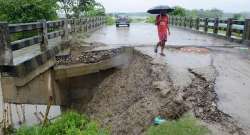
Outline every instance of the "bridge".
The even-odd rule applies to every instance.
[[[130,29],[124,28],[117,28],[110,26],[103,26],[105,22],[103,17],[88,18],[53,21],[46,21],[24,24],[11,24],[1,23],[0,28],[0,47],[1,55],[0,59],[1,71],[1,86],[3,93],[4,102],[22,104],[48,104],[49,97],[53,97],[53,104],[58,105],[65,105],[69,96],[75,100],[79,97],[84,97],[88,101],[88,94],[92,94],[90,90],[94,87],[98,85],[109,71],[99,74],[98,72],[129,63],[133,59],[133,55],[138,55],[145,54],[160,61],[165,61],[170,67],[174,69],[172,78],[177,90],[189,84],[192,79],[189,74],[193,68],[208,67],[215,67],[219,74],[215,82],[218,90],[218,96],[222,99],[220,103],[227,113],[231,113],[234,117],[239,117],[247,125],[250,121],[248,118],[248,109],[245,104],[239,101],[248,102],[249,74],[249,59],[250,57],[248,47],[250,44],[250,20],[241,21],[230,19],[226,20],[205,18],[196,18],[178,17],[170,16],[171,33],[167,45],[168,49],[166,58],[159,57],[153,53],[153,45],[158,40],[154,25],[148,24],[133,24]],[[71,42],[77,38],[83,38],[83,36],[78,36],[77,33],[82,34],[88,32],[90,36],[84,37],[85,44],[97,45],[105,43],[107,46],[98,47],[92,50],[84,51],[82,57],[91,55],[95,59],[86,62],[85,60],[75,63],[61,63],[60,59],[67,61],[69,57]],[[15,41],[9,37],[14,34],[23,31],[31,31],[40,34]],[[206,68],[206,72],[216,75],[210,68]],[[86,87],[84,92],[77,87]],[[74,77],[81,77],[80,81],[74,78]],[[234,110],[235,105],[240,111]],[[74,91],[67,91],[74,88]],[[237,89],[241,89],[240,93]],[[192,73],[197,73],[193,70]]]
[[[61,78],[60,79],[87,74],[98,70],[101,66],[94,65],[66,66],[58,66],[53,68],[56,62],[56,58],[64,57],[64,55],[69,53],[69,41],[73,39],[77,32],[92,32],[105,24],[105,17],[85,17],[87,18],[75,19],[65,19],[54,21],[48,21],[42,20],[38,22],[19,24],[0,23],[1,31],[1,43],[0,49],[1,53],[0,61],[1,69],[1,81],[3,92],[4,101],[12,103],[26,103],[47,104],[49,95],[52,95],[59,91],[58,88],[55,88],[50,81]],[[241,21],[230,19],[226,20],[203,18],[191,18],[170,16],[170,24],[173,26],[174,36],[170,38],[168,47],[188,46],[205,47],[233,47],[246,45],[250,45],[250,20]],[[14,39],[22,32],[31,33],[29,37],[22,39]],[[129,45],[124,42],[120,42],[112,44],[112,41],[109,41],[108,45]],[[194,38],[195,36],[204,38],[204,42],[196,42]],[[216,38],[225,40],[226,41],[217,40],[210,43],[205,41],[207,39],[211,39],[211,36],[213,41]],[[185,38],[190,38],[191,44],[187,41],[180,38],[184,34]],[[54,104],[61,104],[61,99],[55,99]],[[146,41],[138,46],[143,45],[150,44]],[[137,46],[139,45],[131,42],[132,46]],[[107,40],[111,40],[116,37],[114,36]],[[94,71],[92,67],[98,67]],[[44,78],[47,82],[41,82]],[[176,27],[178,27],[178,31],[175,31]],[[91,67],[89,72],[87,67]],[[66,74],[66,72],[71,72],[71,74]],[[148,34],[144,36],[153,36]],[[140,38],[144,40],[143,37]]]
[[[56,63],[55,57],[61,53],[67,52],[69,48],[69,43],[68,43],[77,32],[90,32],[95,30],[101,27],[105,24],[105,17],[86,17],[79,19],[65,19],[53,21],[48,21],[42,20],[38,22],[18,24],[13,24],[1,23],[0,26],[0,50],[1,58],[0,56],[1,81],[3,92],[4,101],[14,103],[39,103],[48,104],[48,97],[53,95],[52,93],[51,78],[51,69]],[[20,35],[24,35],[24,39],[20,39]]]

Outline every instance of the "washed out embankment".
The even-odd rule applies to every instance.
[[[175,83],[177,81],[174,77],[175,70],[159,59],[154,59],[147,55],[133,49],[132,58],[126,66],[90,75],[93,78],[99,78],[96,84],[89,83],[89,87],[85,87],[84,84],[69,88],[77,89],[78,92],[71,93],[70,97],[75,97],[76,94],[86,90],[85,95],[91,93],[87,98],[84,96],[70,101],[71,105],[75,109],[83,113],[87,113],[91,117],[101,122],[103,126],[111,128],[111,133],[115,135],[137,135],[144,134],[147,129],[152,123],[153,118],[160,115],[168,119],[177,119],[185,113],[190,112],[196,117],[207,123],[205,125],[209,127],[214,124],[220,127],[220,133],[227,135],[233,134],[244,135],[242,131],[231,117],[217,109],[217,101],[216,94],[214,90],[214,84],[216,77],[216,72],[213,66],[191,69],[187,70],[187,76],[183,76],[188,83],[187,83],[186,87],[177,87]],[[70,84],[84,82],[88,82],[88,78],[84,81],[84,77],[78,77],[74,78],[71,78]]]

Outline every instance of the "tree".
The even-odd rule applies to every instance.
[[[183,8],[179,6],[175,6],[174,8],[175,10],[171,13],[170,14],[170,15],[177,16],[185,16],[186,14],[186,9]]]
[[[219,18],[223,16],[223,11],[222,11],[218,9],[214,8],[215,9],[207,10],[205,12],[205,17],[212,18]]]
[[[83,15],[92,15],[105,14],[105,8],[99,3],[98,3],[94,0],[58,0],[61,8],[64,12],[67,18],[77,17],[75,18],[77,18]]]
[[[0,21],[7,21],[11,23],[30,22],[39,20],[44,19],[48,20],[52,20],[57,18],[57,8],[58,10],[57,0],[0,0]]]
[[[238,13],[237,13],[233,15],[233,19],[239,20],[244,18],[242,14]]]

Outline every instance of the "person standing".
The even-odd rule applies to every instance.
[[[156,23],[155,23],[157,26],[158,31],[159,41],[156,46],[155,51],[156,54],[158,51],[158,47],[160,46],[161,48],[160,56],[161,54],[161,56],[165,56],[164,52],[165,44],[167,41],[168,35],[170,35],[170,32],[168,22],[169,20],[167,14],[163,13],[160,13],[162,14],[156,16]]]

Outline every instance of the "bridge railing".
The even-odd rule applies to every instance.
[[[238,41],[242,43],[243,42],[247,44],[249,44],[250,42],[250,19],[246,19],[245,21],[235,20],[230,18],[226,20],[221,19],[217,18],[198,18],[186,17],[170,16],[170,22],[169,22],[171,25],[178,26],[191,29],[194,30],[222,37],[227,39],[232,40]]]
[[[13,24],[9,24],[5,22],[0,22],[0,65],[8,66],[13,64],[13,51],[17,51],[19,50],[36,44],[40,44],[40,49],[42,52],[47,50],[48,48],[48,40],[51,39],[59,37],[63,40],[68,40],[70,34],[77,32],[87,32],[96,28],[97,28],[105,23],[105,17],[101,16],[98,16],[94,17],[86,17],[78,19],[64,19],[53,21],[51,21],[41,20],[37,22],[25,23]],[[25,37],[17,38],[19,34]]]

